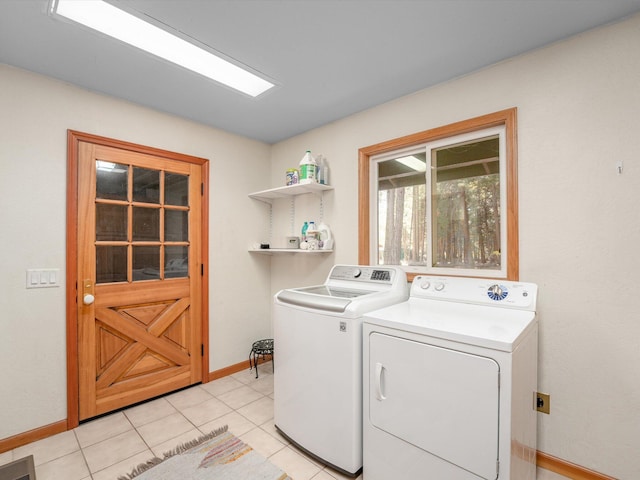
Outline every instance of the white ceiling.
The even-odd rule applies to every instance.
[[[640,0],[190,0],[109,0],[116,5],[165,25],[168,30],[175,30],[275,80],[277,87],[257,98],[251,98],[85,28],[47,15],[48,0],[0,0],[0,62],[54,77],[85,88],[127,100],[271,144],[379,104],[468,73],[494,63],[640,11]]]

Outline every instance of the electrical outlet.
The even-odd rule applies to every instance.
[[[536,395],[536,410],[543,413],[550,414],[550,395],[548,394],[537,392]]]

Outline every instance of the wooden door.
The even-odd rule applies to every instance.
[[[201,232],[203,172],[202,165],[81,140],[77,145],[77,340],[79,421],[199,382],[203,379],[203,326],[202,297],[203,249]]]

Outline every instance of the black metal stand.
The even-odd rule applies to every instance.
[[[258,378],[258,360],[261,356],[263,358],[267,355],[271,355],[272,366],[273,372],[274,370],[273,356],[274,352],[274,344],[273,339],[263,339],[257,341],[253,343],[249,356],[250,370],[255,367],[256,373],[256,378]]]

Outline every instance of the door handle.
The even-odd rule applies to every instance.
[[[93,304],[95,300],[94,291],[94,286],[92,281],[88,279],[83,281],[83,301],[84,305],[89,305]]]
[[[383,384],[382,386],[383,379],[383,375],[385,368],[381,363],[377,362],[376,365],[375,379],[376,391],[376,399],[380,401],[386,400],[386,396],[383,393]]]

